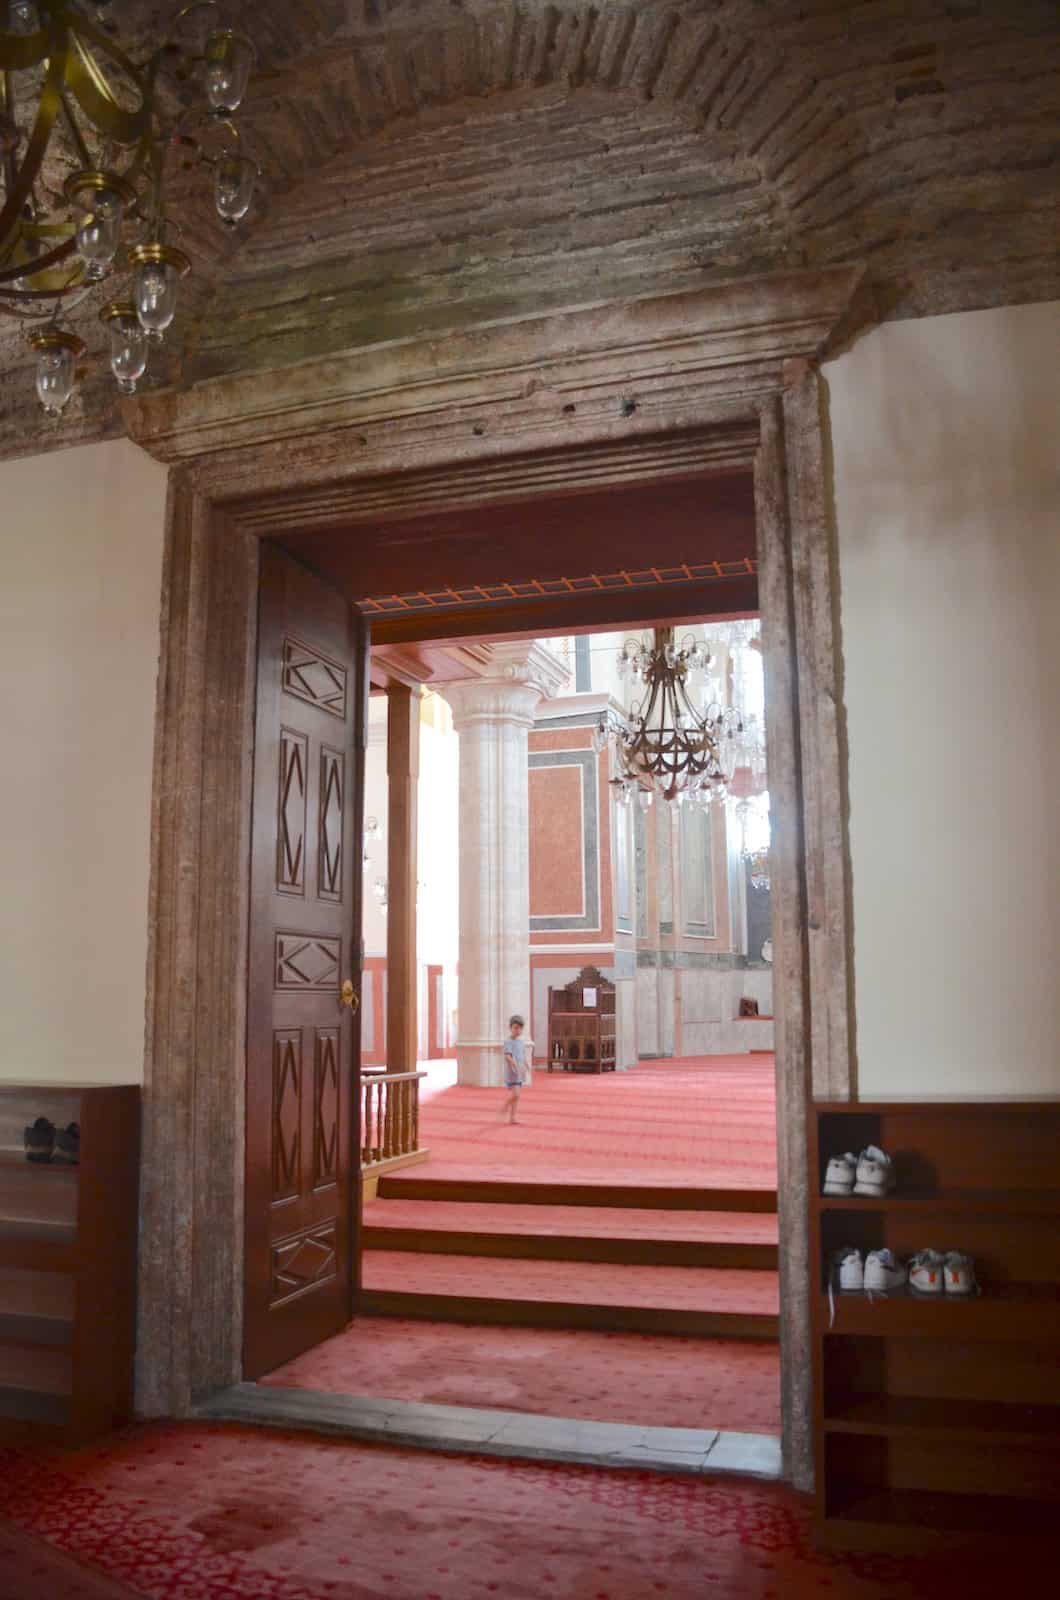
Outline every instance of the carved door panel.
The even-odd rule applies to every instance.
[[[359,1001],[361,973],[360,906],[362,804],[367,692],[367,627],[344,598],[273,546],[263,546],[261,567],[254,778],[247,1046],[244,1376],[257,1378],[342,1328],[351,1318],[356,1265],[356,1190],[359,1155],[359,1016],[342,997],[343,983],[353,983],[353,1006]]]

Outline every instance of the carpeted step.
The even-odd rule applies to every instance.
[[[365,1204],[362,1237],[364,1248],[481,1256],[688,1267],[717,1267],[775,1270],[777,1263],[777,1224],[775,1215],[651,1209],[499,1204],[486,1207],[451,1201],[383,1199]]]
[[[380,1199],[440,1201],[479,1205],[530,1205],[712,1212],[776,1213],[776,1188],[707,1188],[674,1184],[616,1184],[612,1181],[568,1182],[556,1180],[474,1178],[462,1176],[423,1176],[413,1173],[380,1177],[377,1193]],[[436,1173],[437,1165],[432,1161],[428,1170]]]
[[[776,1273],[758,1270],[690,1268],[548,1261],[506,1261],[488,1257],[372,1250],[364,1254],[360,1311],[368,1314],[531,1326],[587,1327],[620,1331],[775,1339],[778,1332],[778,1285]]]

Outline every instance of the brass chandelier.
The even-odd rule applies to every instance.
[[[224,25],[217,0],[196,0],[175,15],[173,35],[137,62],[116,42],[105,16],[107,0],[0,0],[0,312],[28,323],[27,341],[37,356],[36,389],[46,414],[58,418],[74,391],[86,346],[60,319],[114,272],[128,270],[132,277],[99,311],[109,335],[111,369],[121,392],[132,393],[145,372],[151,343],[161,341],[175,314],[178,281],[192,269],[189,257],[168,240],[165,192],[167,155],[179,146],[188,160],[213,166],[215,207],[223,222],[234,226],[249,210],[259,167],[243,150],[232,116],[243,101],[257,53],[247,35]],[[167,121],[158,96],[163,69],[171,67],[177,85],[202,70],[202,103]],[[201,118],[209,131],[199,138],[188,130]]]
[[[713,662],[701,644],[688,635],[678,647],[672,628],[655,629],[651,647],[633,639],[627,640],[617,660],[620,678],[643,684],[645,689],[625,719],[605,710],[594,729],[593,744],[598,753],[611,744],[615,774],[611,781],[624,804],[636,800],[647,811],[656,793],[679,806],[687,801],[703,807],[725,799],[742,747],[743,721],[739,710],[711,699],[699,710],[692,701],[689,679],[693,673],[706,672]]]

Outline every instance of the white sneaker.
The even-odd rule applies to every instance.
[[[889,1293],[906,1285],[908,1277],[907,1267],[896,1259],[890,1249],[884,1248],[869,1252],[865,1260],[864,1273],[864,1288],[867,1293]]]
[[[842,1292],[861,1292],[864,1288],[864,1265],[861,1252],[853,1247],[842,1247],[834,1252],[832,1258],[832,1284]]]
[[[944,1269],[945,1255],[928,1247],[916,1253],[909,1262],[908,1277],[910,1287],[915,1293],[928,1296],[941,1295],[944,1287]]]
[[[880,1197],[896,1187],[892,1159],[877,1147],[869,1145],[858,1157],[856,1168],[856,1178],[853,1188],[853,1194]]]
[[[945,1291],[948,1295],[967,1296],[977,1292],[977,1286],[972,1258],[960,1252],[948,1252],[944,1258],[943,1273]]]
[[[853,1192],[856,1173],[857,1159],[853,1153],[849,1152],[843,1155],[831,1158],[828,1163],[822,1192],[826,1195],[848,1196]]]

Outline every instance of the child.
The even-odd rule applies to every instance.
[[[500,1113],[502,1119],[507,1111],[509,1122],[514,1124],[517,1120],[516,1114],[521,1088],[526,1080],[526,1046],[521,1037],[525,1019],[518,1015],[512,1015],[509,1021],[510,1036],[504,1040],[504,1082],[508,1092]]]

